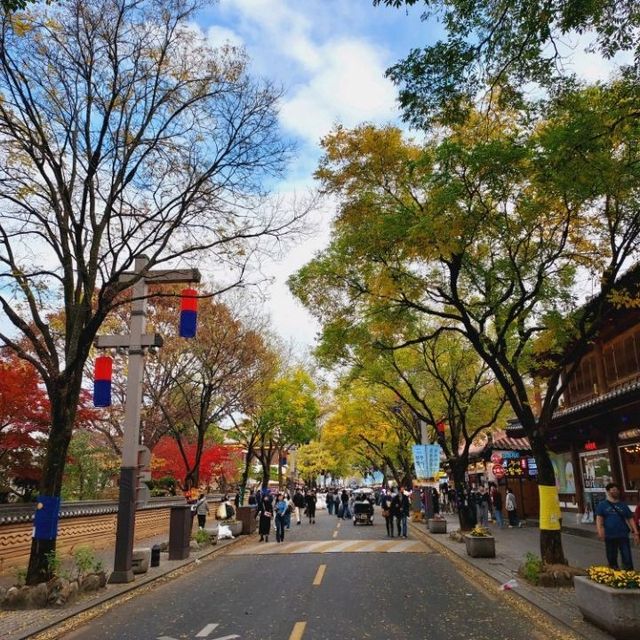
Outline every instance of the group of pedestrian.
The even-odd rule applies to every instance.
[[[249,505],[255,504],[257,509],[259,541],[268,542],[272,526],[275,530],[277,543],[284,542],[286,530],[291,528],[291,515],[295,516],[297,525],[301,525],[301,520],[303,512],[308,519],[310,524],[315,524],[317,498],[314,490],[303,490],[297,486],[292,498],[288,492],[278,492],[274,497],[270,490],[251,492],[249,499]]]
[[[382,515],[385,521],[387,536],[394,537],[394,523],[397,528],[397,536],[407,538],[407,523],[410,511],[410,501],[409,499],[410,491],[399,488],[397,492],[393,494],[385,492],[380,495],[380,506],[382,511]]]

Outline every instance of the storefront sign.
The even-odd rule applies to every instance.
[[[618,440],[622,441],[623,440],[632,440],[640,437],[640,429],[635,428],[633,429],[626,430],[618,433]]]
[[[492,471],[494,475],[497,479],[502,479],[505,475],[505,470],[501,464],[494,464],[492,468]]]
[[[597,450],[597,446],[596,442],[592,441],[587,441],[584,446],[585,451],[593,451]]]
[[[612,481],[612,475],[608,449],[602,449],[597,451],[581,453],[579,454],[581,466],[582,478],[583,486],[586,492],[602,492],[607,484]]]

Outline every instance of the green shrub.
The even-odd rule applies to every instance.
[[[48,570],[51,576],[60,576],[62,561],[60,555],[55,551],[51,551],[45,554]]]
[[[210,541],[209,534],[203,529],[198,529],[195,534],[194,537],[195,541],[199,544],[204,544],[209,542]]]
[[[525,579],[533,584],[538,584],[544,565],[542,559],[530,552],[525,555],[525,559],[521,569],[521,574]]]
[[[14,574],[16,582],[16,586],[20,587],[25,585],[27,573],[27,569],[23,567],[19,567],[14,570]]]
[[[93,551],[90,547],[79,547],[74,552],[73,556],[78,576],[83,576],[96,570],[95,567],[98,562]]]

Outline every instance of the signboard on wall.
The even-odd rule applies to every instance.
[[[556,481],[556,486],[560,494],[576,494],[575,474],[571,452],[557,454],[550,453],[551,461],[554,469]]]
[[[586,492],[603,492],[606,484],[613,481],[609,457],[609,453],[607,449],[599,449],[601,450],[579,453],[583,487]]]

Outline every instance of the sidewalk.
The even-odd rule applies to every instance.
[[[72,605],[61,609],[52,608],[14,611],[0,611],[0,639],[5,640],[23,640],[46,630],[80,614],[93,609],[97,614],[103,605],[108,608],[111,601],[163,578],[172,579],[171,574],[180,570],[189,570],[189,565],[194,565],[221,552],[228,547],[248,537],[244,536],[229,540],[223,540],[214,545],[198,551],[193,551],[188,559],[168,561],[168,553],[161,553],[160,567],[152,567],[146,574],[136,575],[134,582],[125,584],[108,584],[106,588],[81,598]],[[96,556],[103,560],[105,568],[110,572],[113,567],[113,550],[96,551]],[[136,548],[147,547],[167,540],[167,534],[136,542]],[[11,575],[2,577],[3,584],[12,584],[15,580]],[[91,617],[90,612],[87,619]]]
[[[590,640],[610,640],[611,636],[599,630],[583,620],[575,602],[574,592],[572,588],[550,588],[536,587],[527,583],[517,576],[517,571],[528,551],[540,557],[539,540],[539,530],[532,526],[510,529],[500,529],[494,524],[488,525],[496,539],[496,559],[471,558],[466,553],[465,545],[451,540],[448,535],[429,534],[425,525],[412,523],[412,529],[427,537],[434,546],[442,545],[445,556],[447,551],[479,569],[501,584],[515,578],[519,585],[513,592],[571,628],[581,636]],[[594,564],[606,564],[604,543],[583,535],[562,534],[564,552],[571,565],[585,568]],[[446,515],[449,532],[459,529],[458,516]],[[637,547],[633,548],[634,565],[640,568],[640,553]]]

